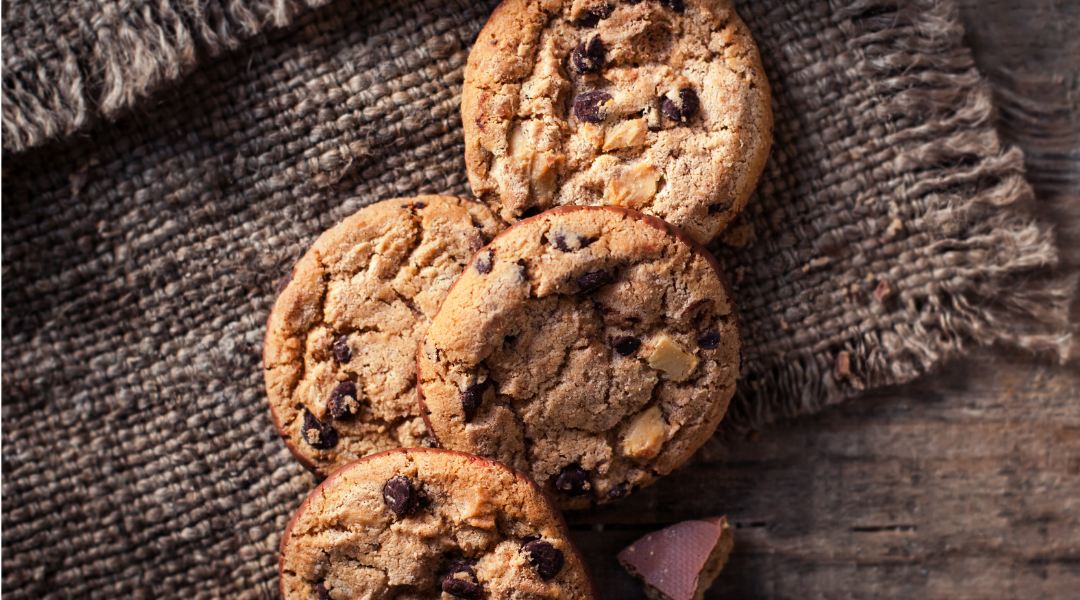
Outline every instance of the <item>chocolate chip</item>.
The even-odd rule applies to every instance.
[[[336,430],[329,425],[322,422],[309,412],[305,412],[302,428],[302,437],[312,448],[319,449],[329,449],[335,447],[338,441],[338,434]]]
[[[696,92],[690,88],[679,89],[677,102],[668,97],[664,97],[661,104],[661,107],[665,115],[672,120],[682,122],[693,116],[698,110],[700,103]]]
[[[556,479],[555,484],[556,489],[571,496],[579,496],[584,494],[589,490],[591,486],[588,480],[588,474],[582,467],[577,464],[571,464],[563,469]]]
[[[481,596],[481,589],[472,566],[464,562],[460,562],[453,565],[443,578],[441,584],[442,591],[453,596],[470,600],[478,600]],[[462,573],[466,577],[460,577]]]
[[[600,288],[613,282],[614,280],[611,275],[604,271],[593,271],[585,274],[579,277],[577,282],[581,293],[586,294],[590,293]]]
[[[612,499],[620,499],[626,497],[630,491],[630,487],[628,483],[622,483],[613,487],[608,493],[608,497]]]
[[[556,548],[551,543],[541,540],[534,540],[523,545],[522,550],[527,554],[527,558],[529,562],[537,571],[543,579],[549,579],[553,577],[560,571],[564,564],[564,556],[563,552]]]
[[[325,586],[325,581],[320,581],[316,586],[316,592],[318,600],[330,600],[330,596],[328,591]]]
[[[482,402],[484,393],[491,380],[486,381],[472,385],[463,392],[461,396],[462,407],[465,414],[465,423],[471,422]]]
[[[699,335],[697,339],[697,342],[700,347],[707,350],[715,349],[719,345],[721,337],[719,332],[713,329],[709,329]]]
[[[641,342],[638,338],[631,336],[621,336],[612,340],[612,346],[619,355],[628,356],[635,353],[639,349]]]
[[[606,110],[603,105],[611,101],[613,96],[601,91],[591,91],[579,95],[574,101],[573,107],[574,112],[578,119],[584,122],[595,123],[600,123],[606,118]]]
[[[683,0],[660,0],[662,4],[667,6],[676,12],[681,13],[685,10],[685,8]]]
[[[482,274],[490,273],[493,267],[493,250],[488,250],[477,257],[474,264],[477,271]]]
[[[413,204],[413,208],[418,210],[426,208],[426,204],[422,202],[414,202]]]
[[[354,381],[345,381],[338,384],[331,394],[328,404],[327,413],[334,420],[339,420],[354,416],[359,413],[359,404],[357,401],[357,387]]]
[[[415,508],[417,501],[417,495],[414,491],[410,481],[407,477],[398,475],[388,480],[384,485],[382,491],[384,500],[388,508],[394,513],[398,515],[404,515],[410,512]]]
[[[614,7],[605,3],[592,7],[579,15],[578,22],[581,26],[590,27],[596,26],[600,20],[608,18],[613,13]]]
[[[557,248],[564,252],[568,252],[580,250],[595,242],[599,238],[591,237],[583,237],[575,234],[570,240],[561,233],[556,233],[554,237],[554,243]],[[570,243],[576,243],[576,247],[572,247]]]
[[[582,74],[596,72],[602,69],[604,58],[604,45],[601,39],[597,36],[587,41],[580,43],[574,50],[572,54],[572,65],[577,72]]]
[[[334,343],[333,348],[334,355],[339,363],[348,363],[351,359],[351,351],[348,345],[348,337],[343,335]]]

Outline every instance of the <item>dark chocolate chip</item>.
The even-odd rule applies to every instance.
[[[329,449],[335,447],[338,441],[338,433],[334,428],[327,424],[323,423],[311,413],[305,412],[302,428],[302,437],[312,448],[319,449]]]
[[[720,202],[722,203],[713,204],[708,206],[708,212],[710,215],[730,209],[732,205],[730,202]]]
[[[580,250],[595,242],[599,238],[591,237],[584,237],[577,235],[573,235],[573,241],[576,241],[577,247],[571,247],[566,236],[560,233],[556,233],[554,237],[554,243],[557,248],[564,252],[568,252]]]
[[[613,99],[611,95],[601,91],[591,91],[579,95],[574,101],[573,107],[574,112],[578,119],[584,122],[595,123],[603,122],[606,116],[606,110],[602,106]]]
[[[721,338],[720,333],[714,329],[709,329],[699,335],[697,339],[697,342],[700,347],[707,350],[715,349],[719,345]]]
[[[527,554],[527,558],[529,562],[537,571],[543,579],[549,579],[555,576],[560,571],[564,564],[564,557],[563,552],[556,548],[551,543],[541,540],[534,540],[523,545],[522,550]]]
[[[577,464],[571,464],[563,469],[556,479],[555,484],[556,489],[571,496],[579,496],[584,494],[591,488],[588,478],[588,474],[582,467]]]
[[[493,267],[493,250],[487,250],[487,251],[479,255],[476,259],[474,264],[477,271],[482,274],[490,273]]]
[[[580,43],[574,50],[572,54],[572,65],[577,72],[582,74],[596,72],[602,69],[604,58],[604,45],[601,39],[597,36],[587,41]]]
[[[484,392],[489,384],[490,380],[472,385],[463,392],[461,396],[462,407],[465,415],[465,423],[471,422],[482,402]]]
[[[662,4],[667,6],[676,12],[682,13],[685,9],[683,0],[660,0]]]
[[[410,512],[415,508],[417,501],[417,495],[413,489],[410,481],[407,477],[398,475],[388,480],[384,485],[382,490],[385,503],[392,512],[398,515],[404,515]]]
[[[641,342],[638,338],[631,336],[621,336],[612,340],[612,346],[619,355],[628,356],[635,353],[639,349]]]
[[[620,499],[625,497],[629,494],[630,488],[629,483],[622,483],[615,486],[610,490],[608,494],[609,498],[614,499]]]
[[[325,586],[325,582],[321,581],[316,585],[316,592],[318,600],[330,600],[330,596],[328,591]]]
[[[614,280],[611,275],[604,271],[594,271],[585,274],[579,277],[577,282],[581,293],[586,294],[590,293],[600,288],[613,282]]]
[[[677,102],[668,97],[664,97],[661,103],[661,107],[665,115],[670,119],[675,121],[684,122],[697,113],[700,103],[696,92],[690,88],[679,89]]]
[[[577,21],[580,26],[589,27],[595,27],[600,20],[610,17],[614,10],[614,7],[605,3],[603,3],[590,8],[580,14]]]
[[[453,565],[443,578],[441,584],[442,591],[453,596],[469,600],[478,600],[481,596],[481,589],[472,566],[464,562],[460,562]],[[460,577],[462,573],[467,577]]]
[[[348,345],[348,336],[343,335],[334,343],[333,348],[334,355],[339,363],[348,363],[351,359],[351,351]]]
[[[422,202],[414,202],[412,207],[418,210],[426,208],[426,204]]]
[[[334,420],[339,420],[352,417],[359,413],[359,407],[356,382],[349,381],[345,381],[338,384],[331,394],[328,404],[327,413]]]

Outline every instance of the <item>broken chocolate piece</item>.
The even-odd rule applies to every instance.
[[[578,464],[570,464],[563,469],[556,479],[555,484],[556,489],[571,496],[581,496],[588,492],[591,487],[588,477],[588,473]]]
[[[549,579],[553,577],[562,569],[564,562],[564,557],[563,552],[556,548],[551,543],[541,540],[533,540],[523,545],[522,549],[527,555],[528,561],[537,571],[543,579]]]
[[[578,282],[579,289],[582,294],[587,294],[613,282],[614,280],[611,275],[604,271],[593,271],[585,274],[579,277]]]
[[[612,342],[612,346],[619,355],[628,356],[634,353],[639,349],[641,342],[638,338],[631,336],[622,336],[615,338]]]
[[[604,44],[600,38],[597,36],[591,39],[581,43],[573,50],[571,63],[577,72],[582,74],[596,72],[602,68],[604,59]]]
[[[345,381],[338,384],[331,394],[327,407],[327,414],[334,420],[340,420],[357,415],[359,412],[360,406],[357,400],[357,388],[355,382],[349,381]]]
[[[316,586],[316,592],[318,600],[330,600],[330,596],[328,591],[325,586],[325,581],[320,581]]]
[[[662,110],[667,117],[673,121],[684,122],[695,114],[698,110],[700,104],[696,92],[690,88],[683,88],[678,91],[677,98],[664,97],[661,103]]]
[[[471,422],[483,399],[483,394],[490,380],[472,385],[463,392],[461,396],[462,407],[464,412],[466,423]]]
[[[734,544],[732,532],[725,517],[715,517],[710,519],[686,521],[644,536],[619,553],[618,559],[627,571],[642,583],[649,598],[668,600],[700,600],[726,562]]]
[[[607,111],[605,104],[612,102],[613,99],[611,95],[601,91],[591,91],[579,95],[574,101],[573,105],[574,113],[578,119],[584,122],[597,123],[604,121]]]
[[[327,424],[323,423],[311,413],[305,411],[305,414],[302,426],[302,437],[311,447],[319,450],[333,448],[338,443],[338,433],[334,428]]]
[[[414,491],[410,481],[407,477],[398,475],[388,480],[383,487],[383,494],[384,500],[388,508],[394,513],[398,515],[404,515],[409,513],[416,505],[417,495]]]
[[[351,359],[351,351],[348,345],[348,336],[343,335],[334,343],[333,350],[335,357],[339,363],[348,363]]]
[[[442,591],[450,595],[468,600],[478,600],[481,596],[481,589],[472,566],[465,562],[460,562],[453,565],[442,580],[441,587]]]
[[[599,21],[610,17],[614,9],[610,4],[603,3],[592,7],[580,14],[577,22],[582,26],[589,27],[593,27],[597,25]]]

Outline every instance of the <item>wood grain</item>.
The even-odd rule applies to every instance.
[[[637,584],[618,566],[614,554],[645,533],[685,519],[727,514],[736,528],[736,551],[706,598],[892,598],[945,599],[1080,598],[1080,356],[1065,365],[1047,365],[1029,357],[987,349],[916,384],[880,391],[809,418],[778,424],[743,440],[707,446],[688,466],[616,507],[567,516],[575,536],[591,563],[603,598],[645,598]],[[1069,0],[959,0],[960,13],[979,66],[989,76],[1000,111],[999,130],[1005,143],[1019,145],[1026,153],[1029,177],[1038,192],[1033,214],[1056,224],[1063,269],[1080,274],[1080,2]]]

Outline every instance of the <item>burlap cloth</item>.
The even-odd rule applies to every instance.
[[[313,482],[273,433],[260,376],[264,324],[279,280],[319,233],[367,203],[394,196],[436,192],[468,194],[458,107],[467,50],[491,8],[464,1],[336,2],[316,9],[296,3],[39,0],[3,1],[3,594],[8,598],[275,597],[278,535]],[[745,361],[739,394],[723,429],[728,432],[816,409],[875,386],[911,380],[970,346],[1002,342],[1062,356],[1068,343],[1065,307],[1072,285],[1053,273],[1057,257],[1050,230],[1016,208],[1031,196],[1018,151],[999,146],[989,94],[966,49],[951,5],[944,0],[735,0],[757,39],[773,86],[776,127],[773,154],[742,228],[717,253],[733,275],[745,330]]]

